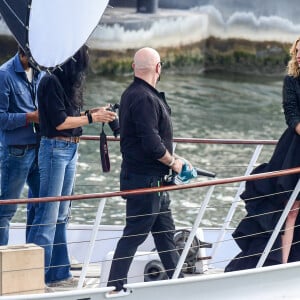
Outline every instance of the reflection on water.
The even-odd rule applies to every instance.
[[[285,127],[285,123],[281,105],[282,78],[259,78],[221,75],[181,76],[168,74],[164,74],[158,88],[166,92],[167,98],[172,110],[175,137],[238,139],[278,139]],[[246,166],[256,146],[177,144],[176,153],[189,159],[195,166],[216,172],[219,178],[238,176],[244,175]],[[119,190],[119,171],[121,159],[118,142],[108,143],[111,163],[111,172],[103,174],[101,170],[99,148],[99,141],[81,141],[80,146],[80,152],[75,194],[115,191]],[[118,102],[121,94],[133,77],[129,76],[117,78],[93,77],[88,79],[86,102],[86,108]],[[205,196],[206,189],[191,189],[193,190],[176,191],[171,193],[172,203],[176,225],[190,225]],[[216,188],[208,210],[204,217],[203,225],[208,226],[219,225],[228,209],[235,194],[237,185],[232,184]],[[72,222],[81,223],[92,223],[97,210],[98,200],[73,202]],[[102,223],[108,224],[112,222],[123,225],[124,219],[124,200],[116,198],[107,200],[104,218]],[[99,135],[101,125],[95,124],[84,127],[84,134]],[[273,146],[265,146],[258,163],[266,161],[271,157]],[[24,210],[19,210],[15,220],[24,219]],[[243,215],[243,206],[241,202],[237,216]],[[111,135],[109,127],[105,126],[106,134]],[[206,180],[205,177],[198,180]]]

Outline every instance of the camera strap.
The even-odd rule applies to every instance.
[[[100,134],[100,155],[102,167],[103,172],[109,172],[110,170],[110,162],[108,150],[107,139],[106,135],[104,131],[104,122],[102,125],[102,131]]]

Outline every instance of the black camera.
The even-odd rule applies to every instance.
[[[120,127],[119,123],[118,114],[115,119],[114,121],[108,122],[108,124],[113,132],[114,136],[117,137],[120,133]],[[120,106],[119,104],[113,104],[115,105],[109,104],[109,107],[106,109],[109,111],[115,112],[116,113]]]

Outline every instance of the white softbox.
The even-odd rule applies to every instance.
[[[108,4],[108,0],[52,0],[48,1],[42,0],[0,0],[0,12],[7,24],[9,28],[23,49],[30,53],[34,62],[40,67],[45,69],[54,68],[60,65],[70,58],[88,39],[98,24]]]

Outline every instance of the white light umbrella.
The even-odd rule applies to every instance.
[[[108,4],[109,0],[51,0],[47,1],[43,0],[0,0],[0,12],[12,33],[24,51],[30,55],[33,63],[43,69],[52,69],[62,64],[76,53],[79,48],[86,42],[98,24]]]

